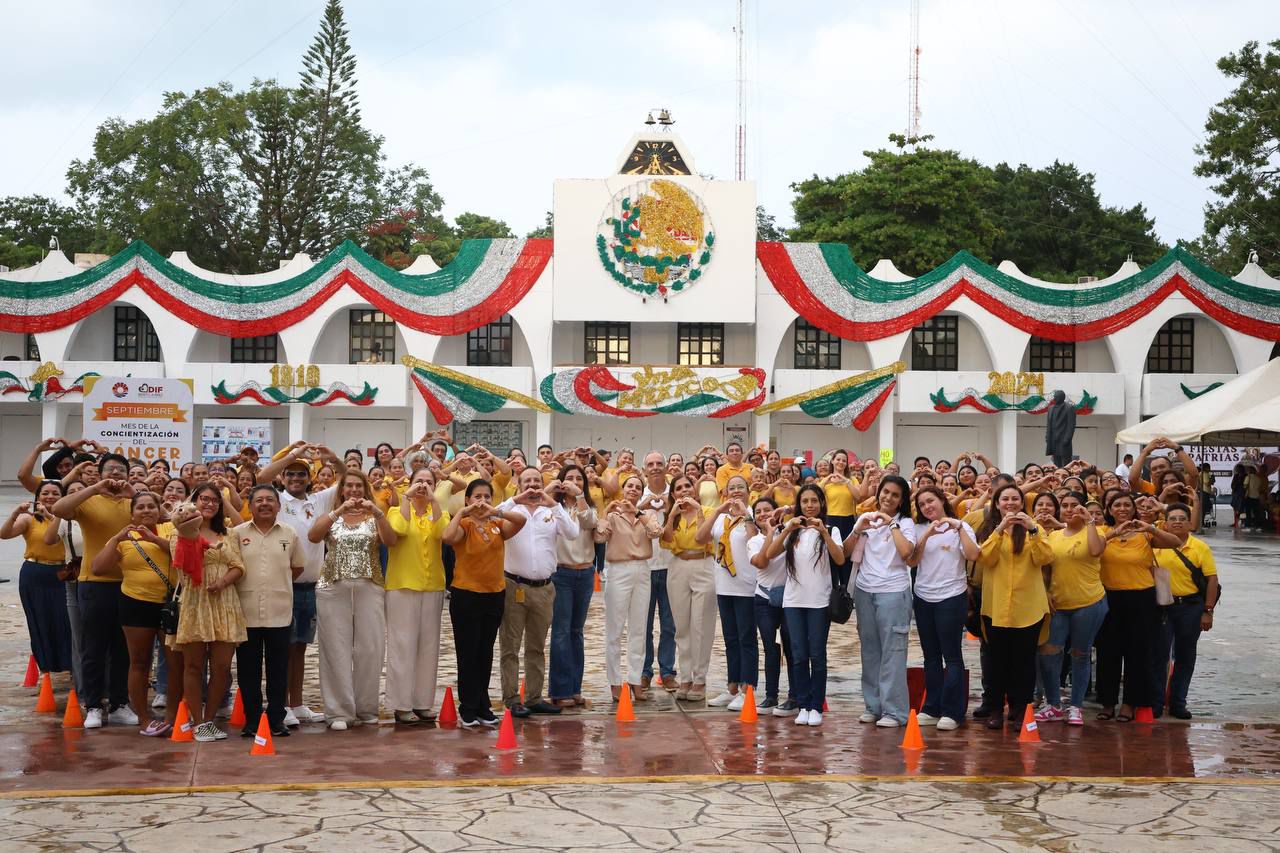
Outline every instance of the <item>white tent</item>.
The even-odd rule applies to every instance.
[[[1264,433],[1280,436],[1280,357],[1265,364],[1213,390],[1161,414],[1119,432],[1116,437],[1117,444],[1143,445],[1160,435],[1179,442],[1196,442],[1230,439],[1228,443],[1276,443]]]

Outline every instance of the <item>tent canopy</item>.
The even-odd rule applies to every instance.
[[[1213,390],[1161,414],[1119,432],[1116,437],[1117,444],[1143,445],[1160,436],[1166,436],[1178,442],[1266,444],[1275,444],[1280,438],[1280,357],[1265,364]]]

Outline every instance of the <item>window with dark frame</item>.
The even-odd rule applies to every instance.
[[[160,345],[154,328],[148,317],[135,306],[116,306],[114,318],[114,360],[120,362],[160,361]]]
[[[506,314],[492,322],[467,333],[467,366],[513,366],[513,323],[510,315]]]
[[[25,360],[36,361],[40,360],[39,348],[35,336],[31,333],[26,333],[24,343],[24,356]]]
[[[631,324],[627,322],[606,322],[592,321],[584,323],[584,363],[589,364],[621,365],[630,364],[630,338]]]
[[[1032,372],[1075,372],[1075,361],[1076,343],[1072,341],[1064,342],[1033,336],[1030,340],[1029,363],[1028,369]]]
[[[832,370],[840,368],[842,342],[839,337],[817,327],[802,318],[796,321],[794,337],[794,369],[811,369]]]
[[[911,370],[958,371],[958,317],[954,315],[937,315],[912,329]]]
[[[277,362],[278,342],[278,335],[270,335],[231,339],[231,363],[273,363]]]
[[[395,343],[395,322],[382,312],[374,309],[350,309],[349,318],[349,341],[350,363],[354,364],[372,361],[376,349],[377,361],[381,363],[391,363],[396,360]]]
[[[725,364],[723,355],[725,327],[723,323],[677,323],[677,364],[687,366],[713,366]]]
[[[1190,318],[1173,318],[1165,323],[1158,331],[1147,356],[1146,372],[1151,373],[1194,373],[1194,320]]]

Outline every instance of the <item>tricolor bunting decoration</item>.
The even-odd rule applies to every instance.
[[[929,396],[936,411],[946,413],[953,412],[963,407],[973,408],[983,413],[990,414],[1006,411],[1014,411],[1034,415],[1044,415],[1051,406],[1051,396],[1032,395],[1017,403],[1009,403],[997,394],[981,394],[971,387],[965,389],[958,400],[952,400],[947,397],[944,389],[940,388]],[[1078,415],[1091,415],[1098,399],[1086,390],[1078,403],[1067,395],[1066,402],[1074,406]]]
[[[452,422],[469,423],[479,414],[493,413],[509,401],[543,412],[550,412],[549,408],[542,402],[501,386],[471,377],[452,369],[405,355],[400,362],[410,369],[410,377],[437,423],[447,425]]]
[[[700,378],[690,367],[656,368],[649,366],[629,369],[631,382],[614,375],[620,368],[601,365],[556,370],[541,381],[539,389],[542,399],[553,411],[561,413],[635,418],[666,414],[694,417],[726,418],[755,409],[765,396],[765,371],[759,368],[743,367],[726,376]]]
[[[1178,292],[1211,318],[1238,331],[1267,340],[1280,340],[1280,299],[1274,291],[1240,283],[1208,267],[1178,246],[1141,272],[1119,281],[1101,285],[1054,285],[1030,283],[1001,272],[963,251],[930,273],[909,281],[893,282],[871,278],[855,264],[846,244],[757,242],[757,258],[774,287],[797,313],[814,325],[843,338],[861,341],[877,340],[911,329],[942,311],[962,295],[1026,333],[1059,341],[1088,341],[1122,329]]]
[[[274,334],[308,317],[344,285],[352,288],[360,297],[405,326],[435,335],[460,335],[503,316],[523,298],[545,268],[553,250],[551,239],[492,239],[464,241],[452,264],[428,275],[407,275],[380,263],[350,241],[344,242],[308,270],[286,280],[270,284],[231,284],[206,279],[176,266],[139,240],[107,261],[81,273],[54,280],[35,282],[0,280],[0,332],[41,333],[70,325],[125,295],[135,285],[172,314],[205,331],[232,337],[247,337]]]
[[[266,406],[276,406],[292,403],[299,403],[312,406],[325,406],[336,401],[344,401],[359,406],[368,406],[375,402],[378,389],[365,382],[363,388],[358,393],[343,382],[332,382],[327,388],[313,387],[298,395],[292,395],[275,386],[263,386],[255,381],[246,382],[234,391],[227,391],[224,380],[211,387],[215,403],[227,405],[249,399]]]
[[[68,386],[63,386],[58,377],[63,375],[63,371],[55,367],[50,363],[45,363],[30,378],[32,384],[28,386],[21,378],[7,371],[0,371],[0,396],[18,393],[25,393],[29,402],[52,402],[72,393],[83,393],[84,389],[83,385],[86,378],[100,376],[97,372],[90,371],[80,375]]]
[[[868,371],[810,391],[778,400],[756,409],[756,415],[764,415],[796,405],[807,415],[825,420],[841,429],[851,427],[865,432],[874,422],[896,385],[896,376],[907,369],[905,363],[898,361],[888,366]]]
[[[1205,386],[1198,390],[1193,390],[1184,384],[1180,383],[1181,391],[1188,400],[1194,399],[1216,389],[1225,383],[1218,381]]]

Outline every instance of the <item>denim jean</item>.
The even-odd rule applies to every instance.
[[[924,660],[925,700],[921,711],[933,717],[948,717],[958,722],[964,719],[967,708],[962,642],[968,610],[968,593],[966,591],[938,602],[931,602],[915,596],[913,609]]]
[[[556,593],[552,620],[548,694],[551,699],[568,699],[581,695],[584,666],[584,627],[594,588],[595,568],[577,569],[558,567],[552,578]]]
[[[651,585],[646,626],[646,652],[642,673],[644,677],[652,679],[654,655],[653,630],[655,611],[659,614],[660,634],[657,652],[660,673],[662,677],[674,677],[676,673],[676,650],[675,643],[676,627],[667,590],[668,569],[651,570]]]
[[[1169,683],[1169,709],[1180,710],[1187,708],[1187,697],[1196,662],[1198,641],[1201,633],[1201,618],[1204,610],[1202,600],[1197,598],[1188,603],[1171,605],[1165,608],[1166,619],[1162,629],[1160,644],[1156,654],[1157,668],[1163,678],[1167,672],[1171,650],[1173,661],[1173,671]]]
[[[830,623],[826,608],[792,608],[782,608],[795,666],[789,670],[792,692],[800,709],[821,712],[825,701],[827,674],[827,658],[826,649]]]
[[[1051,617],[1049,638],[1046,645],[1057,650],[1050,653],[1040,653],[1038,657],[1041,679],[1045,693],[1046,703],[1059,708],[1061,701],[1061,670],[1062,650],[1067,647],[1070,656],[1072,684],[1070,702],[1071,707],[1082,707],[1091,675],[1090,652],[1095,638],[1108,611],[1107,599],[1104,595],[1099,601],[1081,608],[1057,611]]]
[[[886,593],[871,593],[855,587],[854,594],[862,666],[861,685],[867,711],[878,717],[892,717],[905,725],[908,717],[909,703],[906,669],[908,632],[910,627],[912,594],[910,589]]]
[[[756,623],[764,651],[766,688],[765,693],[766,700],[778,700],[781,663],[785,659],[788,678],[788,699],[796,699],[796,687],[795,659],[791,643],[789,627],[782,608],[772,606],[766,598],[755,596],[754,601]],[[781,647],[776,639],[780,630],[781,636]]]
[[[726,679],[729,684],[758,686],[758,649],[756,639],[754,596],[734,596],[718,595],[717,600],[725,648],[727,669]]]

